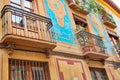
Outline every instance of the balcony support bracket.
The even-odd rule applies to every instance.
[[[7,42],[6,45],[5,45],[8,52],[8,55],[11,55],[13,52],[15,47],[15,43],[11,42]]]

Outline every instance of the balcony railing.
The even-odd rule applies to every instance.
[[[105,15],[102,14],[102,17],[103,23],[109,27],[113,28],[114,29],[117,27],[113,18],[112,15],[111,15],[107,13],[103,14]]]
[[[96,35],[89,33],[84,30],[80,31],[82,30],[78,31],[77,31],[76,35],[79,42],[82,48],[84,54],[82,55],[90,57],[97,59],[103,59],[107,58],[106,52],[105,48],[106,49],[102,40],[102,38]]]
[[[79,12],[87,15],[89,13],[88,9],[88,5],[83,2],[85,1],[81,1],[81,2],[78,0],[68,0],[68,2],[69,6],[77,11],[79,11]]]
[[[2,10],[1,12],[2,24],[2,36],[3,34],[2,42],[4,43],[9,42],[13,42],[17,45],[21,46],[25,46],[41,48],[46,49],[53,49],[55,47],[55,43],[52,39],[51,37],[55,35],[52,34],[54,33],[52,29],[51,31],[52,24],[51,19],[48,18],[31,12],[25,10],[9,5],[5,5]]]

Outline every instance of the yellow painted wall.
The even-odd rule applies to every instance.
[[[69,80],[75,78],[73,77],[78,77],[79,80],[81,80],[83,71],[82,72],[82,68],[81,64],[80,64],[76,62],[81,62],[85,71],[86,76],[86,80],[91,80],[91,76],[90,74],[89,67],[101,68],[105,68],[107,72],[109,79],[109,80],[113,80],[111,75],[107,64],[105,66],[103,63],[95,61],[90,61],[79,59],[72,58],[68,58],[56,56],[50,56],[48,59],[45,54],[41,53],[32,52],[24,51],[14,50],[12,54],[8,55],[8,51],[5,49],[0,49],[0,80],[9,80],[8,77],[9,73],[8,72],[8,59],[17,59],[24,60],[41,61],[45,61],[49,63],[49,68],[50,72],[51,80],[59,80],[60,76],[59,78],[58,67],[56,59],[62,59],[62,60],[58,62],[58,63],[60,67],[60,71],[63,72],[65,80]],[[77,46],[71,45],[64,43],[59,42],[58,41],[57,46],[53,51],[58,52],[60,52],[61,55],[63,53],[68,54],[80,55],[79,56],[83,53],[82,52],[81,48],[78,44]],[[67,3],[68,2],[66,2],[69,14],[73,30],[75,29],[75,24],[73,19],[73,15],[72,15],[73,13],[84,18],[88,20],[87,16],[79,13],[69,8],[68,4]],[[37,5],[36,5],[38,9],[38,12],[35,13],[39,13],[41,15],[47,16],[45,10],[43,3],[43,0],[35,0],[37,1]],[[120,72],[120,70],[114,70],[113,66],[112,68],[111,66],[110,69],[112,73],[115,78],[115,80],[119,80],[120,78],[118,75]],[[74,65],[69,64],[66,62],[67,60],[69,61],[73,61],[73,63]],[[90,28],[91,33],[93,33],[93,32],[90,25],[89,25],[90,23],[88,22],[89,30]],[[0,27],[0,34],[1,36],[2,29],[1,29],[2,27]],[[0,26],[1,26],[1,19],[0,21]],[[7,0],[6,0],[6,2],[7,4]],[[62,61],[63,59],[64,61]],[[116,60],[116,57],[115,58]]]
[[[57,56],[50,56],[48,59],[45,54],[41,53],[30,52],[24,51],[14,50],[12,54],[8,55],[7,53],[9,52],[5,49],[0,49],[0,73],[1,74],[2,73],[2,78],[1,76],[0,74],[0,76],[0,79],[4,80],[8,80],[8,74],[9,76],[8,69],[8,63],[9,65],[8,60],[11,59],[27,60],[34,61],[40,61],[40,62],[42,61],[47,62],[49,63],[49,67],[51,80],[59,80],[60,77],[59,74],[57,62],[57,59],[59,59],[58,63],[60,68],[60,72],[63,72],[64,76],[64,79],[67,80],[74,79],[72,78],[78,77],[78,79],[83,80],[84,80],[82,75],[83,71],[83,68],[86,76],[86,80],[91,80],[91,76],[90,74],[89,67],[100,68],[106,69],[109,79],[109,80],[113,80],[111,75],[111,71],[113,76],[114,76],[115,80],[119,80],[119,75],[118,77],[120,70],[118,69],[119,70],[114,70],[114,69],[113,65],[109,65],[107,64],[105,65],[101,62],[97,61],[93,61],[78,59],[72,58],[68,58]],[[73,63],[73,64],[69,62],[66,61],[72,61]],[[2,67],[2,71],[1,69]],[[2,63],[4,64],[1,64]]]

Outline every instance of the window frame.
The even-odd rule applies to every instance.
[[[12,67],[15,67],[16,68],[17,79],[19,78],[21,78],[23,80],[32,80],[41,79],[42,76],[42,80],[50,80],[49,68],[48,63],[49,62],[43,62],[33,61],[23,60],[9,59],[9,80],[16,80],[16,79],[13,79],[12,76],[13,76],[12,73]],[[23,68],[24,70],[22,72],[22,69],[20,73],[21,75],[20,77],[19,72],[17,72],[18,71]],[[20,68],[21,66],[22,68]]]
[[[25,6],[24,3],[25,0],[20,0],[20,4],[14,2],[10,0],[10,6],[12,4],[22,7],[20,8],[25,10],[28,9],[31,11],[29,12],[34,12],[35,11],[34,8],[35,3],[34,5],[35,1],[34,3],[35,0],[27,0],[25,1],[30,1],[31,2],[31,6],[30,4],[31,8]]]
[[[108,77],[108,76],[105,69],[103,68],[97,68],[91,67],[89,68],[91,77],[92,79],[92,74],[91,73],[92,71],[95,77],[95,80],[99,80],[99,78],[97,74],[98,71],[99,74],[103,74],[101,76],[103,80],[107,80],[105,79],[109,80]]]

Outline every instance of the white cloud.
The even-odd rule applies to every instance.
[[[116,5],[120,8],[120,0],[112,0]]]

